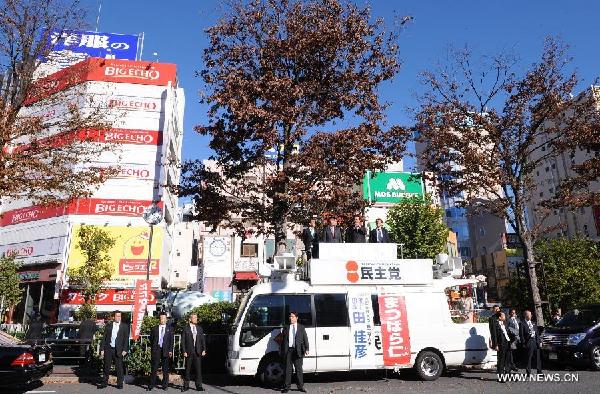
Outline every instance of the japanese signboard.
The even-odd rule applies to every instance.
[[[363,194],[364,198],[375,206],[382,205],[393,205],[407,198],[414,197],[423,197],[424,189],[421,175],[404,172],[382,172],[373,174],[369,170],[363,179]]]
[[[121,290],[117,289],[103,289],[94,299],[96,305],[134,305],[136,290],[134,289],[125,289]],[[62,290],[60,299],[62,304],[76,305],[82,305],[84,301],[83,295],[80,290],[72,289],[65,289]],[[156,298],[155,294],[152,290],[149,294],[148,305],[152,305],[156,304]]]
[[[378,297],[379,305],[379,311],[381,323],[381,336],[384,366],[398,366],[409,365],[411,360],[409,329],[404,296],[397,294],[381,293]]]
[[[203,267],[203,273],[204,277],[232,277],[232,246],[231,237],[227,236],[205,236],[203,242],[203,255],[202,259]]]
[[[137,340],[140,334],[142,323],[151,294],[151,281],[138,279],[136,282],[136,290],[135,292],[132,316],[131,337],[133,340]]]
[[[135,35],[70,30],[53,30],[49,37],[49,43],[52,52],[68,51],[83,54],[87,57],[109,58],[116,59],[137,60],[138,44],[141,36]]]
[[[351,369],[372,368],[376,364],[376,356],[375,337],[371,297],[371,293],[357,292],[348,292],[348,307],[351,336],[350,338],[351,348],[350,358],[351,362]]]
[[[319,259],[311,262],[311,284],[331,285],[338,284],[374,285],[427,284],[432,283],[433,277],[432,260],[428,259],[380,260],[333,260]]]
[[[136,279],[146,278],[149,241],[149,231],[148,227],[102,226],[116,242],[108,253],[113,270],[113,274],[106,287],[133,287]],[[156,226],[153,233],[152,248],[152,256],[150,268],[150,277],[153,281],[153,286],[159,286],[159,265],[162,252],[163,236],[163,229]],[[77,267],[85,262],[83,256],[77,245],[80,238],[77,236],[80,225],[74,225],[68,260],[68,269]]]
[[[65,206],[32,206],[13,210],[5,212],[0,219],[0,226],[6,226],[39,220],[66,215],[100,215],[140,217],[146,208],[153,203],[149,200],[111,199],[90,198],[92,199],[77,199]],[[158,206],[162,208],[163,203],[159,201]]]
[[[234,266],[233,268],[234,272],[257,272],[259,268],[259,262],[257,258],[241,258],[234,261]]]

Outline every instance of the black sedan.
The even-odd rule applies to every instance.
[[[89,348],[91,344],[91,339],[84,339],[80,338],[80,323],[58,323],[45,326],[40,339],[29,339],[27,343],[43,343],[51,347],[54,360],[61,363],[78,363],[84,360],[89,353]]]
[[[53,362],[50,347],[43,345],[21,344],[4,335],[0,342],[0,387],[4,387],[21,386],[40,379],[50,374],[53,368]]]

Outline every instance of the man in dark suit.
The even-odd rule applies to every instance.
[[[500,311],[500,309],[498,305],[494,305],[491,310],[491,315],[489,318],[488,323],[490,335],[490,340],[492,339],[491,338],[495,337],[498,325],[497,323],[498,319],[498,314]],[[493,347],[490,342],[490,346],[493,350]]]
[[[40,313],[35,312],[32,317],[27,330],[25,337],[25,339],[32,340],[36,340],[41,339],[44,326],[44,324],[41,319]]]
[[[183,391],[189,390],[190,373],[193,366],[196,374],[195,382],[197,391],[204,391],[202,384],[201,357],[206,355],[206,346],[205,339],[202,327],[197,324],[197,316],[195,313],[191,313],[188,319],[189,323],[184,326],[181,342],[184,358],[185,356],[185,374]]]
[[[117,375],[117,388],[122,390],[124,374],[123,357],[128,353],[129,337],[129,326],[121,321],[121,311],[114,311],[113,323],[106,323],[104,334],[101,344],[101,353],[104,363],[104,378],[103,382],[100,386],[101,389],[108,385],[108,379],[112,363],[114,362]]]
[[[167,316],[164,311],[159,314],[159,324],[152,328],[150,335],[151,353],[151,375],[150,386],[148,387],[148,391],[152,390],[156,385],[156,375],[160,364],[162,370],[163,377],[162,382],[162,387],[165,391],[168,387],[169,381],[169,360],[173,355],[174,333],[172,328],[167,323]]]
[[[329,243],[341,243],[343,242],[340,228],[337,225],[337,218],[334,216],[329,217],[329,222],[327,226],[323,230],[322,238],[322,242]]]
[[[524,319],[520,326],[520,336],[527,355],[526,372],[529,376],[531,372],[532,357],[536,356],[536,368],[538,374],[542,373],[541,359],[540,356],[540,338],[537,324],[532,321],[532,316],[531,311],[527,310],[524,314]]]
[[[491,338],[492,340],[492,348],[497,351],[497,375],[498,380],[504,382],[501,376],[510,372],[509,368],[510,342],[510,338],[508,332],[508,328],[506,324],[506,315],[502,312],[498,312],[497,317],[497,328]]]
[[[354,215],[354,222],[353,226],[348,228],[346,232],[346,242],[351,243],[365,243],[367,239],[367,229],[364,227],[362,219],[359,215]]]
[[[318,247],[319,243],[318,234],[316,226],[316,219],[312,218],[309,223],[309,226],[303,230],[303,237],[302,237],[307,257],[308,261],[313,258],[318,258]]]
[[[303,357],[309,355],[309,345],[308,338],[304,326],[298,323],[298,316],[297,312],[291,311],[289,317],[290,324],[282,329],[283,338],[280,345],[280,352],[286,361],[286,371],[284,387],[280,392],[287,393],[291,387],[292,369],[295,368],[298,390],[302,392],[306,392],[303,386]]]
[[[92,340],[97,329],[95,320],[91,318],[87,318],[81,322],[79,328],[78,337],[80,341],[80,355],[84,360],[84,367],[89,371],[91,367],[91,346]]]
[[[379,218],[376,221],[376,229],[371,230],[369,238],[369,243],[390,243],[391,239],[387,230],[383,226],[383,220]]]
[[[507,321],[508,329],[511,340],[510,346],[509,367],[510,370],[515,372],[519,370],[516,365],[517,358],[517,354],[518,346],[520,342],[520,329],[521,323],[517,316],[517,313],[515,309],[511,309]]]

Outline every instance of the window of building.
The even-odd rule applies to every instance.
[[[545,167],[545,171],[546,173],[549,172],[549,167]]]
[[[315,294],[314,299],[316,315],[316,323],[318,327],[348,327],[348,313],[345,294]]]
[[[536,175],[539,177],[540,174],[539,171],[540,170],[536,171]]]
[[[544,195],[543,191],[542,193],[541,191],[539,194],[540,197],[543,197]]]
[[[242,243],[241,257],[258,257],[258,244],[254,243]]]
[[[552,169],[555,169],[556,168],[556,164],[554,163],[552,163],[551,166]]]

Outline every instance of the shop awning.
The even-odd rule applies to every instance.
[[[234,278],[236,280],[259,280],[259,277],[257,273],[255,272],[236,272]]]

